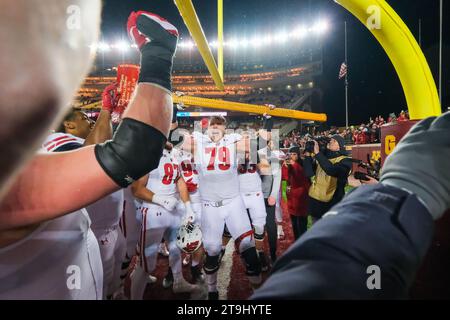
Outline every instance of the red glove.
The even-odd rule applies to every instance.
[[[113,83],[105,88],[102,94],[102,109],[108,111],[112,113],[117,106],[119,101],[120,96],[117,91],[117,87],[118,88],[116,83]]]
[[[186,181],[187,188],[189,193],[193,193],[197,191],[198,187],[198,185],[194,183],[193,184],[193,180],[192,178]]]
[[[137,19],[141,12],[143,11],[139,11],[138,13],[133,11],[130,15],[128,19],[127,26],[127,31],[130,38],[134,43],[138,46],[139,50],[146,44],[151,41],[147,38],[147,37],[139,32],[136,25],[137,23]]]

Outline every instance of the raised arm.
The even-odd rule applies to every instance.
[[[65,214],[84,207],[106,195],[127,186],[157,167],[169,132],[172,115],[171,83],[170,78],[173,57],[176,47],[178,35],[174,26],[165,32],[160,25],[148,24],[145,17],[136,14],[131,16],[129,24],[135,28],[138,21],[142,33],[157,41],[149,43],[142,42],[140,47],[142,55],[141,73],[136,91],[122,122],[112,140],[94,147],[88,147],[72,152],[36,156],[26,168],[21,172],[4,200],[0,205],[0,230],[23,226],[59,217]]]

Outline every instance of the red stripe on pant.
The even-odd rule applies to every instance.
[[[127,237],[126,219],[126,200],[124,200],[123,203],[123,208],[121,220],[121,226],[122,232],[125,238]]]
[[[144,225],[143,232],[144,232],[143,236],[143,240],[141,256],[143,257],[144,261],[144,269],[148,274],[148,267],[147,258],[145,254],[146,240],[146,226],[147,218],[146,220],[147,214],[147,209],[144,215],[144,221],[143,219]]]
[[[143,250],[142,250],[144,234],[144,223],[142,223],[141,227],[141,231],[139,245],[139,250],[138,255],[140,259],[139,258],[139,263],[142,268],[143,268],[144,263],[143,260]],[[143,222],[145,218],[145,216],[143,212],[143,208],[141,208],[142,218]]]

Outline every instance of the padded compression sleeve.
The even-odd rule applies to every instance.
[[[154,169],[158,166],[167,139],[160,131],[142,122],[129,118],[125,118],[119,126],[112,140],[95,146],[95,152],[96,158],[100,165],[110,178],[116,182],[118,186],[125,188],[129,185]]]

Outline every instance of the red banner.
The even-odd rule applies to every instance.
[[[139,77],[140,67],[136,65],[126,64],[118,66],[117,77],[117,83],[119,84],[119,88],[121,96],[118,105],[118,110],[112,113],[112,119],[115,124],[116,123],[120,122],[120,117],[123,113],[128,105],[131,99],[137,84],[138,79]]]
[[[390,155],[403,137],[417,121],[402,121],[397,123],[392,123],[384,125],[381,129],[381,140],[382,142],[381,147],[381,151],[382,165],[389,154]]]

